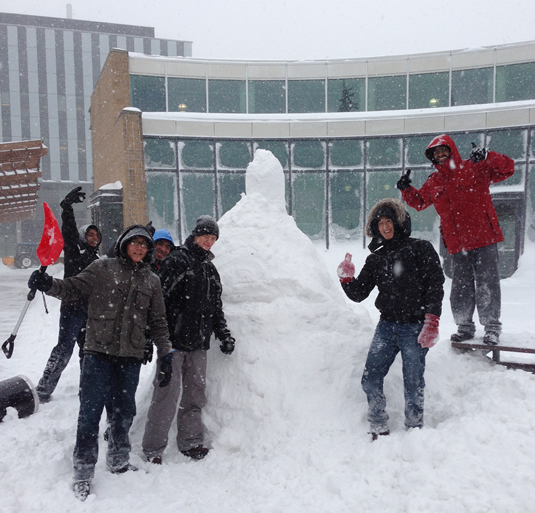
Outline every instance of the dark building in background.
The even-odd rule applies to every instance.
[[[49,152],[41,161],[42,178],[40,200],[47,203],[59,214],[59,203],[64,195],[76,185],[82,185],[88,194],[93,192],[93,160],[89,112],[92,92],[111,48],[118,48],[141,54],[168,56],[191,56],[193,43],[189,42],[155,38],[154,28],[68,19],[0,13],[0,143],[42,139]],[[38,207],[36,220],[19,223],[0,224],[0,255],[9,255],[17,242],[37,241],[40,237],[42,228],[42,208]],[[76,215],[90,217],[85,203]]]

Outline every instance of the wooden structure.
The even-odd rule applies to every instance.
[[[474,350],[480,350],[492,352],[492,359],[495,363],[514,369],[520,369],[534,373],[535,373],[535,363],[501,362],[500,352],[510,352],[535,354],[535,347],[503,346],[505,345],[489,345],[481,343],[465,342],[451,342],[452,347],[467,352]]]
[[[0,143],[0,223],[6,223],[25,220],[34,218],[39,188],[38,178],[42,176],[40,169],[40,158],[47,154],[47,149],[41,140]]]

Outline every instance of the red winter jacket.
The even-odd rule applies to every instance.
[[[514,174],[514,161],[509,157],[490,151],[486,159],[477,163],[462,159],[452,139],[447,135],[441,135],[432,140],[426,150],[426,155],[432,162],[433,148],[443,145],[448,146],[451,152],[450,158],[440,165],[434,163],[436,170],[428,178],[419,191],[411,186],[401,192],[407,204],[419,211],[433,204],[441,220],[441,230],[444,242],[449,253],[453,254],[486,246],[503,241],[503,236],[492,201],[489,186],[493,183],[501,182]]]

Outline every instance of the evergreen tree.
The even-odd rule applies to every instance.
[[[355,96],[355,92],[353,92],[353,88],[346,86],[345,80],[343,80],[342,95],[339,100],[339,105],[338,112],[349,112],[357,109],[357,103],[353,101],[353,97]]]

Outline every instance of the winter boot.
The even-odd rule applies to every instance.
[[[375,432],[371,433],[372,439],[372,441],[376,441],[379,437],[380,436],[388,436],[390,433],[389,429],[385,431],[377,433]]]
[[[468,340],[474,339],[474,335],[464,331],[459,331],[453,334],[452,334],[450,338],[452,342],[462,342]]]
[[[158,465],[162,465],[162,458],[161,456],[157,456],[151,457],[147,456],[146,459],[149,463],[152,463]]]
[[[204,458],[208,453],[209,449],[202,446],[203,445],[199,445],[195,447],[188,450],[182,451],[180,452],[183,454],[195,460],[200,460]]]
[[[484,336],[483,341],[484,345],[497,345],[499,342],[499,334],[495,332],[487,331]]]
[[[90,480],[82,480],[80,481],[75,481],[73,485],[73,489],[75,497],[81,501],[85,501],[91,492]]]
[[[117,469],[110,469],[110,472],[114,474],[121,474],[125,473],[129,471],[135,471],[133,472],[140,470],[135,466],[129,463]]]

